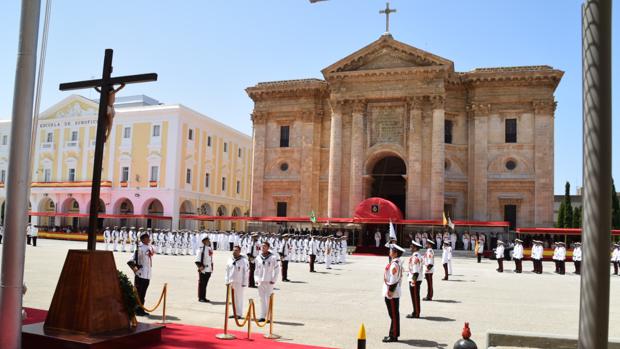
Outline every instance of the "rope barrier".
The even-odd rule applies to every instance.
[[[167,283],[165,283],[162,292],[156,305],[150,309],[145,307],[141,302],[138,295],[137,290],[134,286],[133,290],[136,297],[136,301],[139,307],[143,309],[145,312],[149,312],[149,313],[154,311],[161,305],[163,300],[163,308],[162,323],[166,323],[166,314],[167,292]]]
[[[265,335],[265,338],[272,339],[277,339],[281,337],[273,333],[273,315],[274,293],[271,294],[269,300],[268,311],[265,320],[261,325],[256,316],[255,304],[254,299],[249,298],[249,306],[245,316],[243,317],[243,321],[239,322],[236,306],[234,299],[235,294],[234,292],[234,288],[227,284],[224,328],[224,334],[217,334],[215,338],[228,340],[237,338],[233,335],[228,333],[229,305],[231,302],[231,295],[233,299],[232,302],[233,316],[235,323],[238,327],[243,327],[247,325],[247,338],[250,339],[251,335],[251,327],[253,322],[260,328],[264,328],[269,322],[269,334]]]

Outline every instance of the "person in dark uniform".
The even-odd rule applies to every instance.
[[[390,328],[388,336],[384,337],[382,341],[385,342],[397,342],[400,335],[400,324],[399,303],[401,291],[402,268],[400,258],[405,250],[396,244],[392,244],[389,251],[390,261],[385,268],[384,275],[383,294],[388,313],[391,320]]]
[[[408,278],[410,294],[414,311],[406,316],[408,318],[419,318],[421,313],[420,290],[422,281],[423,261],[419,251],[422,246],[415,241],[411,241],[411,247],[412,255],[409,259],[407,267],[408,267]]]
[[[250,264],[249,273],[249,286],[247,287],[253,288],[257,288],[254,277],[255,267],[255,258],[260,254],[261,250],[261,245],[258,239],[258,235],[255,233],[251,233],[251,239],[250,244],[248,252],[248,259]]]
[[[210,302],[206,297],[206,293],[209,280],[211,275],[213,271],[213,250],[211,246],[210,240],[207,234],[204,234],[201,239],[202,243],[201,247],[198,251],[196,255],[195,263],[198,269],[199,278],[198,283],[198,298],[199,302],[205,303]]]

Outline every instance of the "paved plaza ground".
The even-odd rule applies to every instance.
[[[507,272],[498,275],[495,261],[485,260],[479,265],[472,258],[458,258],[453,261],[454,274],[451,281],[441,281],[438,273],[435,277],[435,301],[422,303],[422,319],[406,319],[405,314],[412,311],[410,297],[401,298],[401,343],[384,344],[379,341],[388,333],[389,321],[381,293],[386,257],[360,256],[349,256],[347,265],[334,265],[333,270],[325,270],[324,265],[318,265],[318,273],[309,273],[307,264],[290,263],[289,277],[293,282],[276,284],[275,313],[275,332],[283,336],[283,340],[299,343],[341,348],[354,348],[360,324],[365,323],[369,348],[450,348],[459,337],[464,322],[470,322],[474,340],[480,348],[486,348],[486,332],[496,330],[535,332],[575,336],[578,328],[579,277],[573,274],[561,276],[552,273],[552,263],[545,263],[545,273],[541,275],[530,274],[531,263],[524,262],[524,274],[512,274],[512,262],[506,262]],[[224,315],[225,287],[223,283],[223,269],[230,253],[215,251],[215,270],[206,293],[212,304],[198,303],[196,295],[197,277],[192,257],[156,255],[153,261],[153,277],[147,297],[147,306],[152,306],[159,296],[164,283],[169,283],[168,313],[169,321],[218,328],[223,327]],[[24,301],[26,307],[48,309],[68,248],[85,248],[85,243],[48,240],[39,240],[39,247],[27,247],[25,281],[29,289]],[[620,317],[620,277],[611,277],[610,335],[613,339],[620,337]],[[118,268],[129,275],[130,271],[125,263],[131,257],[130,253],[115,253]],[[257,291],[250,288],[245,297],[257,298]],[[162,312],[158,309],[150,321],[157,321]],[[572,263],[566,269],[572,272]]]

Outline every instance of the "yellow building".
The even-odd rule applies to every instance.
[[[118,97],[113,129],[105,146],[100,200],[100,211],[105,217],[99,225],[142,226],[190,229],[202,227],[203,223],[181,218],[185,215],[243,216],[248,214],[251,189],[251,176],[252,142],[249,136],[180,104],[162,104],[146,96]],[[37,130],[30,201],[34,224],[46,226],[71,226],[82,229],[88,225],[86,215],[89,211],[98,103],[78,95],[71,95],[40,114]],[[8,150],[10,122],[1,122],[0,127],[0,198],[4,212],[4,186],[8,165]],[[240,223],[217,222],[215,228],[230,229],[241,229]]]

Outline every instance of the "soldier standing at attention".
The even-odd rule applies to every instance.
[[[495,256],[497,260],[498,264],[497,272],[502,273],[503,273],[503,266],[504,254],[505,250],[503,241],[499,240],[497,242],[497,246],[495,252]]]
[[[427,301],[431,301],[433,297],[433,284],[434,262],[434,256],[433,243],[432,239],[427,239],[427,250],[424,256],[424,276],[427,282],[427,296],[423,300]]]
[[[243,299],[244,301],[244,291],[248,284],[249,274],[249,264],[247,258],[241,254],[241,249],[239,245],[233,246],[233,253],[226,266],[225,283],[232,288],[234,297],[233,298],[237,318],[241,319],[243,314],[244,306]],[[232,314],[231,318],[235,316]]]
[[[616,243],[613,245],[614,249],[612,253],[612,257],[611,260],[613,264],[614,270],[614,275],[618,275],[619,273],[620,259],[620,244]]]
[[[134,257],[127,263],[135,273],[135,277],[134,284],[137,290],[139,299],[142,305],[144,305],[146,293],[150,283],[152,266],[152,257],[155,253],[154,250],[150,244],[150,238],[148,234],[144,233],[140,237],[141,244],[134,254]],[[136,311],[136,316],[148,316],[148,314],[139,306]]]
[[[581,244],[580,242],[576,242],[573,249],[572,258],[574,264],[575,270],[574,274],[580,275],[581,263],[582,257]]]
[[[269,251],[271,246],[269,242],[265,240],[261,247],[261,254],[258,255],[255,260],[255,268],[254,277],[258,285],[258,292],[261,303],[259,322],[263,322],[268,314],[269,299],[273,292],[274,286],[278,277],[280,270],[279,262],[277,257]]]
[[[442,253],[442,263],[444,271],[444,278],[441,280],[448,280],[449,270],[449,265],[451,258],[451,248],[450,241],[445,241],[443,242]]]
[[[213,262],[213,251],[210,242],[209,238],[206,234],[201,238],[202,245],[197,254],[196,257],[195,263],[198,269],[199,278],[198,285],[198,300],[203,303],[210,302],[206,297],[206,292],[209,280],[214,267]]]
[[[384,298],[391,322],[389,333],[389,335],[383,338],[383,342],[397,342],[400,335],[400,325],[399,302],[401,290],[402,268],[399,256],[400,258],[405,250],[396,244],[392,244],[389,251],[390,261],[385,268],[383,290]]]
[[[515,245],[513,249],[513,257],[515,264],[515,273],[522,273],[522,260],[524,255],[523,254],[523,247],[522,242],[524,242],[520,239],[515,239]]]
[[[420,293],[420,289],[422,281],[422,276],[421,276],[423,268],[422,262],[422,258],[419,251],[422,246],[415,241],[411,241],[411,247],[412,255],[409,259],[408,264],[408,274],[409,288],[413,306],[413,312],[406,317],[409,318],[419,318],[421,312]]]

